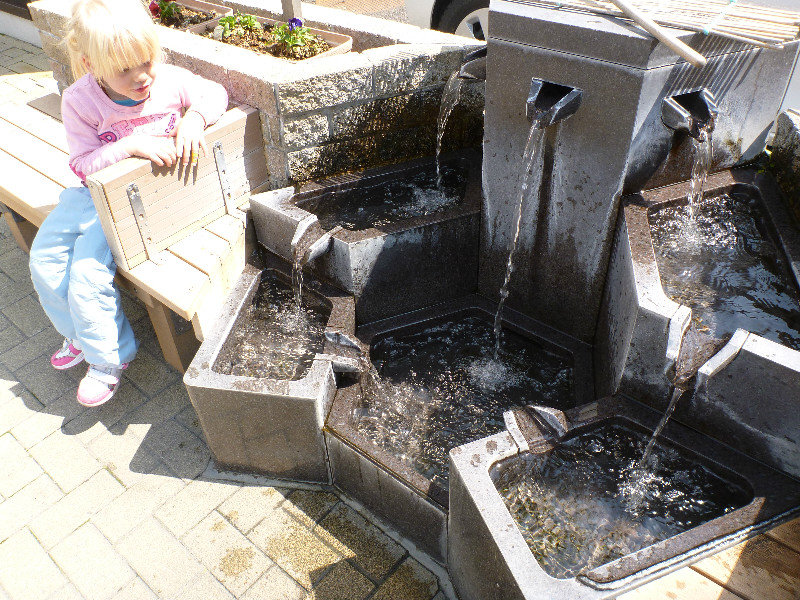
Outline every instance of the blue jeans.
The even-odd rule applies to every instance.
[[[114,283],[116,267],[88,188],[66,188],[61,194],[59,203],[44,221],[33,242],[30,254],[30,267],[33,285],[39,296],[42,307],[58,332],[65,337],[77,341],[82,348],[87,362],[91,364],[118,366],[131,361],[136,354],[137,343],[130,325],[122,310],[120,294]]]

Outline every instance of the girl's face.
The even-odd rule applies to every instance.
[[[136,101],[141,101],[147,99],[150,93],[150,89],[156,74],[155,64],[151,61],[132,68],[127,69],[111,77],[105,78],[102,82],[104,88],[108,96],[113,100],[123,100],[128,99]],[[91,73],[91,67],[87,63],[87,68]]]

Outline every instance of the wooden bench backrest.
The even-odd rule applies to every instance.
[[[216,124],[206,130],[206,139],[209,149],[220,143],[225,168],[221,178],[216,157],[212,150],[193,167],[158,167],[148,160],[137,158],[126,159],[88,177],[87,184],[90,189],[108,241],[117,264],[128,271],[228,212],[231,207],[244,205],[252,191],[264,185],[268,179],[259,114],[256,109],[243,106],[229,109]],[[137,189],[143,211],[134,211],[137,202],[132,202],[133,185]],[[223,179],[230,193],[227,203],[223,191]]]

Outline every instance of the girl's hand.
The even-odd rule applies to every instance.
[[[137,156],[148,159],[157,165],[170,167],[177,161],[177,155],[175,143],[173,139],[169,137],[160,137],[145,135],[131,135],[122,139],[126,141],[128,152],[133,156]]]
[[[204,157],[208,154],[208,150],[204,136],[205,125],[205,121],[202,115],[195,111],[189,109],[180,121],[175,131],[175,144],[177,151],[177,156],[182,158],[183,164],[196,163],[201,149]]]

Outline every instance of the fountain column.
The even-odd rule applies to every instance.
[[[689,32],[678,32],[679,37],[709,59],[704,69],[692,67],[646,33],[622,21],[599,15],[541,8],[508,0],[492,0],[488,44],[483,174],[485,195],[483,210],[479,287],[482,294],[495,299],[501,287],[516,222],[519,174],[529,123],[526,116],[526,102],[532,78],[583,90],[582,107],[569,119],[550,128],[545,136],[541,171],[530,180],[514,262],[508,305],[583,341],[594,342],[606,271],[621,193],[689,179],[692,155],[691,141],[662,124],[661,113],[663,98],[703,89],[710,91],[720,107],[714,134],[714,171],[755,157],[761,151],[783,97],[798,52],[797,42],[776,51]]]

